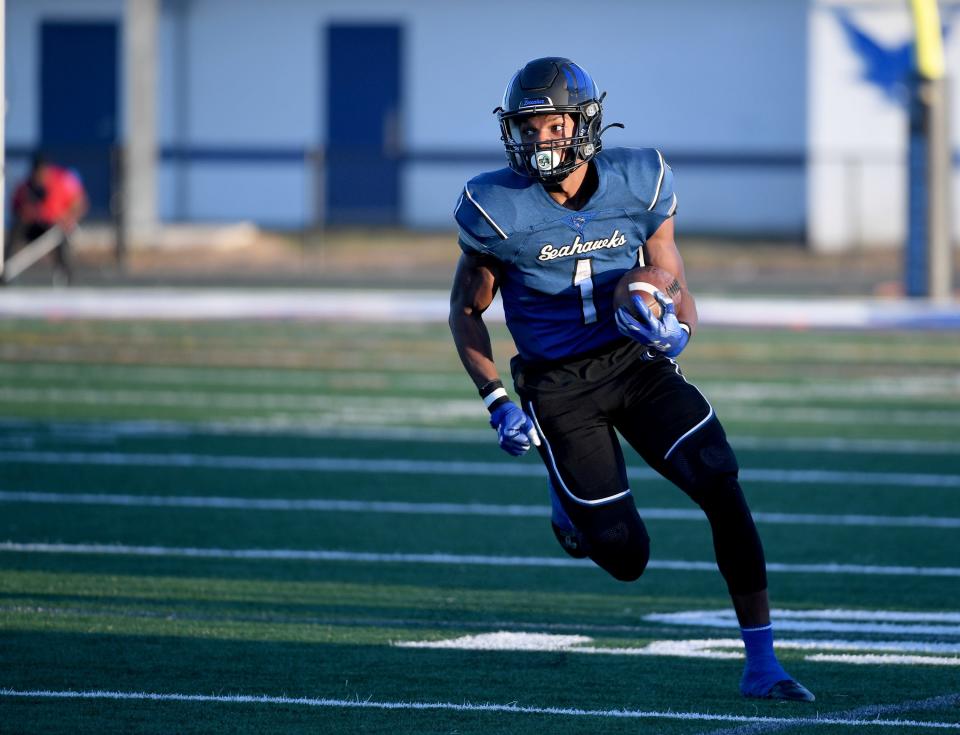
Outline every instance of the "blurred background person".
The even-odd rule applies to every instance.
[[[12,199],[12,222],[8,258],[24,246],[32,242],[54,228],[58,229],[60,241],[53,251],[55,261],[54,282],[60,284],[68,284],[73,277],[70,259],[70,237],[89,208],[88,198],[78,175],[71,170],[51,163],[40,153],[33,157],[29,175],[15,188]]]

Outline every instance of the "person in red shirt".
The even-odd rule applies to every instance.
[[[38,154],[33,159],[29,176],[14,191],[12,205],[14,222],[11,240],[11,256],[20,245],[31,242],[56,225],[62,234],[61,242],[54,251],[56,267],[54,277],[56,281],[69,283],[72,275],[69,237],[88,210],[88,199],[80,178],[73,171],[49,163],[43,156]]]

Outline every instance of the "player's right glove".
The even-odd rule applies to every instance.
[[[662,313],[660,318],[655,317],[640,297],[635,294],[632,298],[637,317],[633,316],[624,306],[619,307],[615,315],[615,319],[619,332],[642,344],[653,348],[672,358],[678,356],[689,342],[690,332],[689,326],[678,321],[673,302],[665,297],[660,291],[655,291],[654,296],[662,307]]]
[[[500,447],[513,456],[520,456],[527,452],[532,444],[540,447],[540,440],[534,424],[521,408],[511,401],[507,401],[497,406],[492,412],[490,418],[490,424],[497,432]]]

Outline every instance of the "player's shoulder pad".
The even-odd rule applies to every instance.
[[[508,168],[481,174],[468,181],[457,201],[454,216],[460,229],[461,245],[472,245],[472,249],[487,250],[508,239],[516,228],[516,191],[528,187],[530,182]]]
[[[676,199],[672,169],[661,152],[653,148],[605,148],[602,152],[613,172],[622,179],[623,183],[634,199],[642,208],[665,217],[671,217],[676,212]]]

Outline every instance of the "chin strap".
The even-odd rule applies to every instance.
[[[626,129],[625,128],[624,124],[620,123],[612,123],[605,126],[600,130],[598,134],[598,138],[602,137],[603,133],[607,130],[614,127],[622,129]]]

